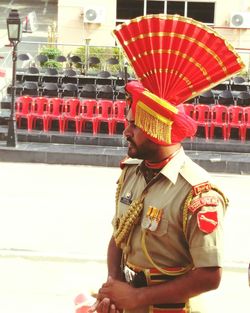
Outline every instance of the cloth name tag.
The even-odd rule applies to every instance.
[[[121,197],[120,202],[124,204],[129,205],[132,203],[132,200],[125,197]]]
[[[124,204],[129,205],[132,203],[132,192],[127,192],[124,197],[123,195],[120,200],[120,202]]]

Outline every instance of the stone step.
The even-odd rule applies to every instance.
[[[127,148],[123,147],[87,145],[67,144],[28,142],[18,142],[16,148],[7,147],[5,141],[0,141],[0,162],[28,162],[35,163],[58,164],[89,165],[111,167],[118,167],[122,159],[126,156]],[[240,174],[250,174],[250,153],[231,153],[215,151],[204,151],[194,150],[192,151],[185,149],[187,154],[197,163],[210,172]]]
[[[7,125],[8,123],[8,119],[10,115],[10,110],[8,109],[0,109],[0,125]]]
[[[3,109],[10,109],[11,107],[11,97],[10,95],[6,95],[1,99],[1,103],[0,107],[1,111]]]
[[[18,141],[23,142],[53,143],[58,144],[88,145],[105,146],[122,147],[126,147],[127,145],[126,141],[123,137],[121,133],[119,134],[109,135],[105,133],[100,133],[95,136],[91,132],[86,132],[76,135],[74,131],[68,131],[62,134],[57,131],[50,131],[46,133],[41,130],[33,130],[29,132],[25,129],[17,129]],[[184,148],[193,151],[191,150],[222,152],[227,152],[250,153],[250,140],[243,142],[237,139],[231,139],[227,141],[220,139],[215,139],[206,141],[203,137],[196,137],[192,140],[186,139],[183,143]],[[0,140],[6,141],[7,127],[5,124],[0,127]]]

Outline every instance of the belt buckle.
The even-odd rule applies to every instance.
[[[126,282],[130,284],[132,284],[133,281],[136,274],[136,272],[135,272],[127,266],[125,265],[123,270]]]

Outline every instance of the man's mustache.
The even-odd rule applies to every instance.
[[[127,142],[130,142],[131,144],[135,145],[134,141],[129,137],[126,138]]]

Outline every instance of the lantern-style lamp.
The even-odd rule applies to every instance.
[[[11,100],[11,109],[10,116],[8,122],[8,123],[7,146],[14,147],[16,147],[17,138],[16,127],[15,108],[16,86],[16,72],[17,50],[17,46],[21,39],[22,31],[22,24],[21,20],[19,16],[18,10],[12,9],[9,14],[7,21],[8,38],[13,47],[12,54],[12,59],[13,63],[12,70],[12,77]]]
[[[18,42],[21,40],[22,30],[22,24],[21,20],[19,16],[18,10],[14,9],[12,9],[9,14],[7,21],[8,37],[10,42]]]

